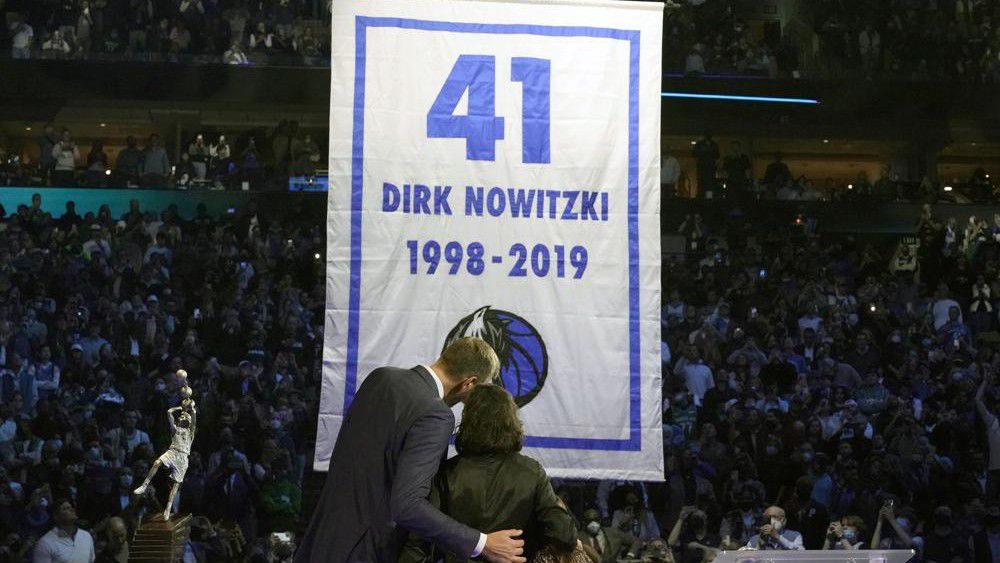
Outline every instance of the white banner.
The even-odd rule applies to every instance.
[[[408,367],[434,361],[450,337],[478,334],[491,343],[501,357],[503,385],[516,397],[526,429],[526,454],[538,459],[552,476],[657,480],[663,479],[661,430],[659,168],[662,3],[564,1],[544,3],[435,0],[343,0],[334,3],[333,26],[327,292],[323,383],[315,466],[325,471],[345,410],[366,375],[381,365]]]

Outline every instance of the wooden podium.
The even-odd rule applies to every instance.
[[[135,536],[129,547],[129,562],[158,563],[176,563],[183,556],[185,545],[189,537],[191,514],[176,514],[168,521],[164,521],[162,514],[158,513],[142,524],[136,532]]]

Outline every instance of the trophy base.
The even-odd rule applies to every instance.
[[[162,514],[158,513],[143,523],[136,532],[135,537],[129,547],[129,562],[146,563],[173,563],[180,560],[184,553],[184,549],[189,536],[191,518],[191,514],[176,514],[168,521],[164,520]]]

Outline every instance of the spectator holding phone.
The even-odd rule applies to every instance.
[[[57,186],[64,187],[72,187],[75,183],[75,174],[76,162],[80,156],[79,150],[68,129],[64,129],[62,133],[60,141],[56,143],[52,150],[52,154],[54,161],[53,181]]]
[[[683,506],[666,542],[680,553],[679,563],[701,563],[705,561],[710,561],[719,553],[721,540],[717,534],[708,533],[706,513],[695,506]]]
[[[647,541],[661,537],[660,528],[652,511],[646,507],[636,492],[630,490],[626,495],[624,506],[620,509],[615,511],[612,517],[612,526],[625,533],[633,535],[641,541]]]
[[[842,520],[831,522],[828,528],[826,537],[822,550],[860,550],[863,543],[860,538],[863,521],[859,516],[846,516]]]
[[[785,529],[786,520],[785,511],[777,506],[771,506],[764,511],[764,523],[758,529],[758,534],[753,536],[745,547],[754,550],[804,550],[802,535],[796,531]]]

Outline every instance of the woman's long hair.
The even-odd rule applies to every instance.
[[[491,384],[477,385],[465,402],[462,416],[462,420],[457,433],[455,446],[459,454],[468,455],[477,455],[518,452],[522,449],[524,436],[523,426],[518,415],[518,410],[512,396],[500,386]]]

